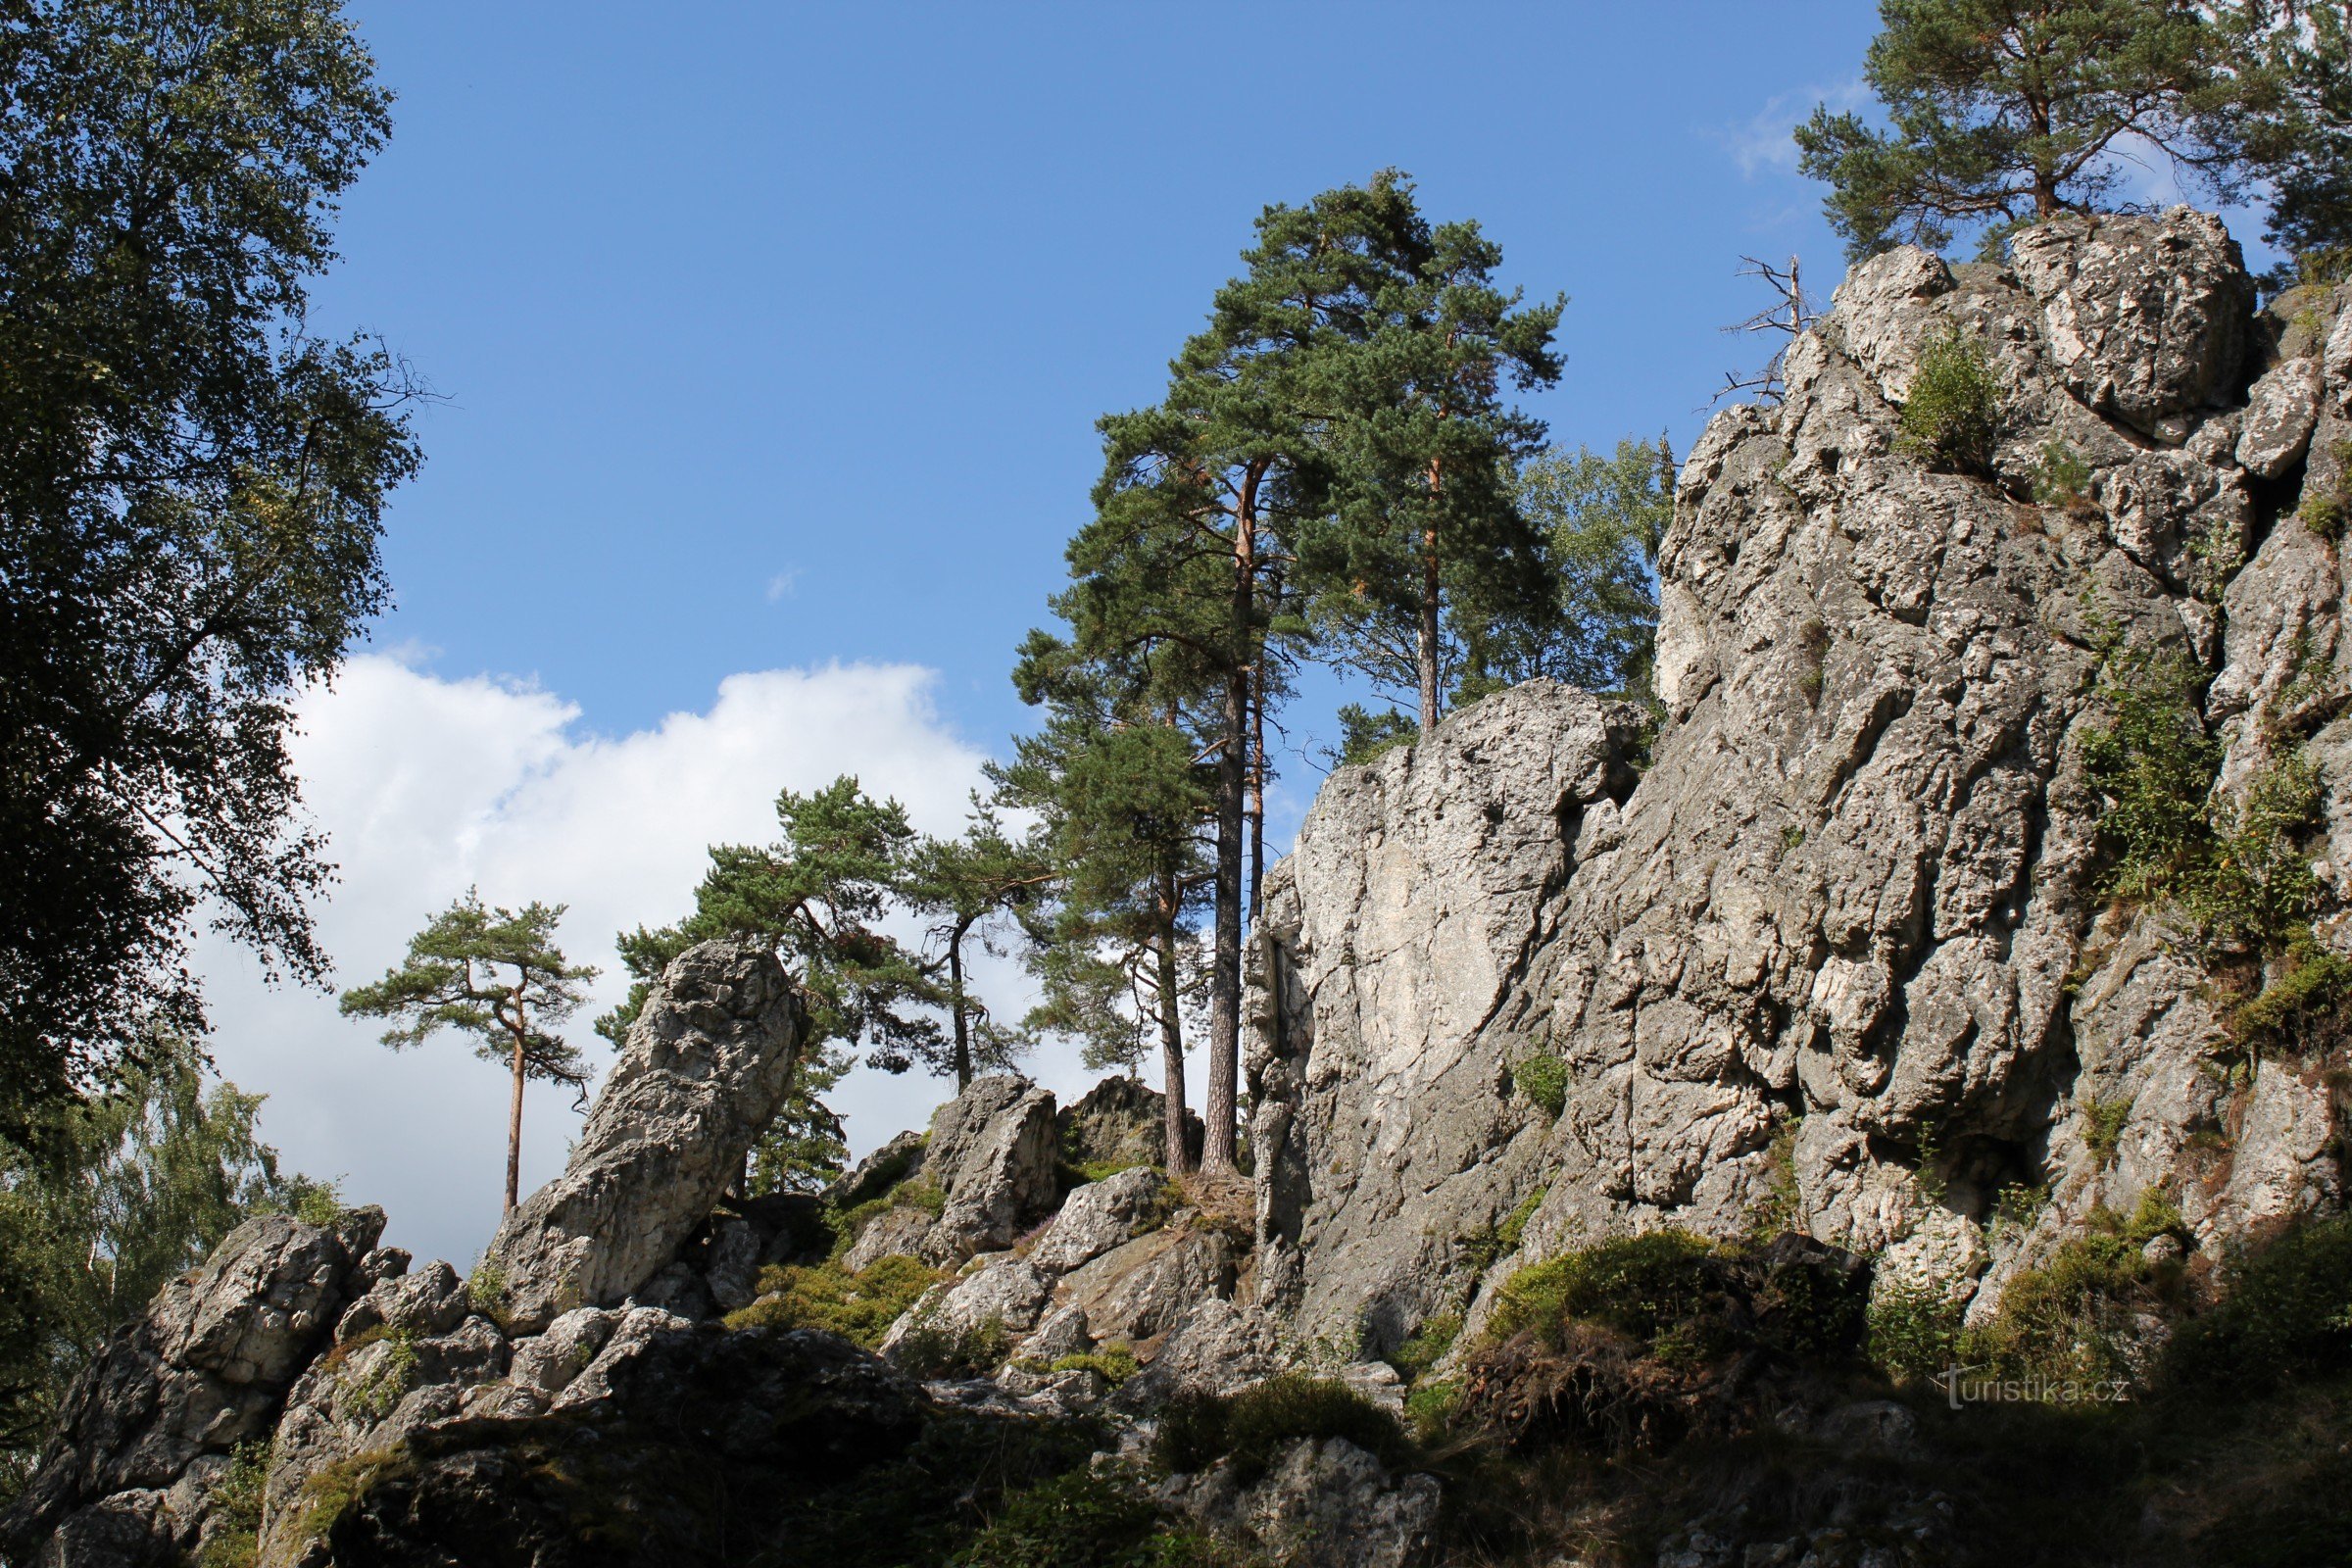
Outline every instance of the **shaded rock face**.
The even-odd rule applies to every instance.
[[[203,1266],[168,1284],[139,1320],[116,1334],[73,1386],[39,1467],[0,1527],[0,1544],[15,1561],[47,1565],[167,1562],[199,1544],[210,1491],[237,1445],[270,1436],[288,1387],[318,1349],[351,1298],[367,1288],[369,1255],[385,1222],[381,1209],[355,1210],[331,1230],[282,1216],[256,1217],[237,1228]]]
[[[1188,1513],[1220,1539],[1265,1552],[1270,1559],[1297,1568],[1411,1568],[1430,1561],[1441,1501],[1440,1484],[1429,1475],[1393,1476],[1375,1456],[1342,1438],[1300,1440],[1288,1447],[1267,1475],[1244,1487],[1225,1464],[1200,1475],[1175,1477],[1161,1488],[1161,1499]]]
[[[1102,1079],[1075,1103],[1060,1109],[1055,1118],[1063,1156],[1080,1165],[1167,1165],[1164,1097],[1136,1078],[1121,1076]],[[1186,1140],[1190,1161],[1197,1163],[1205,1130],[1199,1116],[1186,1109]]]
[[[666,1265],[742,1171],[745,1152],[781,1104],[802,1045],[804,1021],[796,993],[774,956],[753,942],[720,941],[701,944],[672,961],[647,999],[562,1176],[508,1213],[485,1255],[484,1266],[504,1281],[508,1318],[520,1329],[538,1328],[572,1306],[617,1304]]]
[[[1658,1223],[1731,1235],[1767,1196],[1784,1128],[1803,1225],[1820,1238],[1883,1256],[1888,1279],[1997,1280],[2105,1204],[2165,1185],[2208,1241],[2338,1199],[2327,1090],[2315,1074],[2267,1065],[2250,1091],[2223,1085],[2205,1060],[2221,1034],[2205,974],[2142,915],[2102,914],[2096,798],[2082,779],[2082,741],[2107,722],[2093,691],[2109,639],[2184,654],[2213,674],[2206,718],[2227,744],[2225,797],[2298,739],[2328,789],[2324,874],[2338,897],[2352,849],[2352,731],[2334,660],[2344,601],[2335,546],[2291,515],[2301,494],[2333,494],[2352,445],[2352,333],[2329,291],[2302,291],[2256,318],[2240,257],[2218,221],[2180,209],[2160,219],[2060,219],[2020,233],[2011,265],[1960,266],[1902,249],[1856,267],[1821,323],[1792,346],[1784,407],[1727,409],[1689,454],[1662,554],[1656,683],[1669,714],[1637,789],[1618,784],[1624,746],[1601,703],[1526,687],[1450,715],[1420,748],[1335,775],[1273,874],[1252,994],[1263,1299],[1303,1336],[1387,1348],[1423,1316],[1474,1298],[1495,1221],[1542,1191],[1522,1242],[1529,1258]],[[1936,472],[1897,448],[1899,412],[1926,348],[1956,333],[1984,353],[2000,391],[1990,473]],[[2055,1198],[2029,1232],[1984,1223],[1998,1189],[2049,1183]],[[1516,1090],[1516,1065],[1556,1057],[1567,1087],[1557,1119]],[[2088,469],[2079,497],[2031,500],[2055,442]],[[2085,1104],[2129,1106],[2114,1150],[2090,1147]],[[2197,1151],[2235,1137],[2219,1166]]]

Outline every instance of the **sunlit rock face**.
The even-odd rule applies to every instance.
[[[1433,1313],[1481,1305],[1480,1280],[1608,1232],[1667,1224],[1737,1234],[1770,1197],[1820,1238],[1883,1254],[1886,1278],[1996,1279],[2090,1211],[2163,1185],[2209,1239],[2335,1200],[2329,1090],[2275,1063],[2233,1090],[2207,1063],[2219,1034],[2204,975],[2146,914],[2106,910],[2081,746],[2104,721],[2093,687],[2114,639],[2184,653],[2213,673],[2207,717],[2229,744],[2221,790],[2241,790],[2281,746],[2300,740],[2328,786],[2332,838],[2352,841],[2352,756],[2333,661],[2344,592],[2334,545],[2292,516],[2303,491],[2339,483],[2352,349],[2330,291],[2300,291],[2258,317],[2238,250],[2216,220],[2181,209],[2160,218],[2059,219],[2020,234],[2008,265],[1956,266],[1908,248],[1861,264],[1788,356],[1786,404],[1722,412],[1687,459],[1662,558],[1656,686],[1667,712],[1644,770],[1631,789],[1632,717],[1579,692],[1524,687],[1452,714],[1424,743],[1333,776],[1269,887],[1254,990],[1262,1298],[1301,1340],[1388,1347]],[[1923,354],[1956,334],[1981,352],[1999,391],[1990,471],[1942,471],[1897,439]],[[2023,1220],[1984,1223],[1999,1189],[2049,1186],[2052,1201]],[[1520,1084],[1530,1057],[1566,1079],[1557,1116]],[[2081,467],[2070,496],[2046,483],[2054,446]],[[2130,1106],[2093,1149],[2084,1106]],[[2326,874],[2352,862],[2351,841],[2324,849]]]

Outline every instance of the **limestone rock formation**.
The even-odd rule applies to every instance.
[[[1224,1539],[1256,1550],[1291,1568],[1411,1568],[1428,1561],[1439,1514],[1440,1484],[1428,1475],[1393,1476],[1375,1456],[1343,1438],[1301,1440],[1288,1446],[1268,1474],[1245,1486],[1226,1463],[1196,1476],[1178,1476],[1163,1487],[1161,1495]]]
[[[384,1214],[373,1208],[353,1211],[331,1230],[282,1216],[256,1217],[237,1228],[203,1266],[168,1284],[141,1318],[113,1337],[68,1393],[56,1434],[20,1498],[0,1524],[0,1544],[13,1560],[48,1568],[172,1562],[202,1542],[209,1496],[238,1445],[269,1437],[289,1384],[303,1371],[353,1296],[365,1289]]]
[[[946,1206],[921,1243],[922,1254],[938,1262],[958,1261],[979,1251],[1008,1247],[1041,1215],[1051,1210],[1058,1194],[1054,1101],[1051,1093],[1015,1076],[982,1077],[936,1113],[925,1148],[924,1172],[944,1193]]]
[[[718,941],[702,944],[672,961],[649,996],[603,1089],[564,1172],[507,1215],[485,1255],[484,1269],[505,1288],[505,1315],[518,1329],[537,1329],[571,1307],[616,1305],[665,1266],[742,1170],[745,1152],[781,1104],[805,1030],[797,994],[773,955],[755,942]]]
[[[1081,1166],[1167,1165],[1164,1096],[1134,1077],[1114,1076],[1098,1081],[1078,1102],[1060,1108],[1055,1119],[1063,1156]],[[1187,1142],[1191,1157],[1197,1162],[1204,1131],[1199,1115],[1186,1109]]]
[[[1525,687],[1454,713],[1418,747],[1333,776],[1269,888],[1252,996],[1263,1302],[1299,1337],[1385,1350],[1432,1313],[1480,1306],[1500,1234],[1541,1257],[1607,1233],[1670,1223],[1731,1235],[1786,1181],[1812,1235],[1883,1257],[1882,1275],[1969,1291],[2040,1254],[2091,1210],[2162,1187],[2210,1244],[2341,1198],[2328,1088],[2282,1061],[2230,1085],[2210,1060],[2223,1030],[2207,976],[2165,932],[2163,910],[2107,911],[2083,740],[2107,722],[2094,689],[2111,647],[2179,652],[2212,675],[2205,718],[2228,747],[2218,789],[2225,808],[2297,745],[2329,803],[2320,871],[2338,900],[2352,868],[2352,724],[2334,660],[2345,607],[2336,544],[2296,515],[2342,515],[2352,439],[2352,319],[2328,289],[2299,291],[2258,318],[2238,252],[2218,221],[2182,209],[2159,218],[2063,218],[2020,231],[2009,263],[1957,266],[1903,248],[1859,265],[1788,357],[1786,404],[1722,412],[1688,456],[1663,552],[1655,682],[1668,713],[1638,786],[1627,790],[1622,725],[1592,698]],[[1989,470],[1961,472],[1901,440],[1900,414],[1925,352],[1955,337],[1983,356],[1999,390]],[[1998,1192],[2049,1187],[2053,1198],[2031,1226],[1988,1224]]]

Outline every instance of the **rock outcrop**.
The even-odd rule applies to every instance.
[[[331,1229],[277,1215],[249,1220],[230,1235],[203,1266],[169,1283],[140,1319],[112,1338],[67,1395],[58,1431],[17,1503],[0,1522],[0,1545],[13,1561],[49,1568],[175,1563],[207,1540],[211,1493],[226,1473],[237,1446],[269,1439],[288,1388],[326,1340],[338,1317],[378,1272],[406,1267],[406,1254],[375,1251],[385,1215],[371,1208],[353,1211]]]
[[[703,943],[671,962],[640,1010],[564,1174],[507,1215],[484,1257],[483,1269],[504,1288],[503,1313],[517,1329],[538,1329],[571,1306],[612,1306],[640,1289],[665,1265],[742,1173],[745,1152],[782,1104],[805,1028],[796,992],[773,955],[755,942]]]
[[[2176,651],[2213,675],[2205,718],[2226,743],[2224,806],[2298,743],[2330,803],[2320,867],[2336,899],[2352,861],[2352,741],[2333,657],[2345,605],[2335,543],[2295,515],[2306,499],[2341,510],[2352,402],[2352,327],[2329,290],[2302,290],[2257,318],[2240,256],[2218,220],[2180,209],[2162,218],[2059,219],[2020,232],[2009,265],[1956,266],[1908,248],[1861,264],[1788,357],[1786,404],[1721,413],[1688,457],[1662,556],[1656,685],[1668,712],[1638,787],[1626,789],[1623,726],[1592,698],[1523,687],[1453,714],[1419,746],[1334,775],[1269,887],[1253,1007],[1263,1034],[1250,1063],[1261,1168],[1262,1300],[1300,1335],[1384,1350],[1430,1314],[1476,1304],[1499,1231],[1542,1257],[1605,1234],[1670,1223],[1727,1236],[1790,1181],[1799,1224],[1821,1239],[1884,1256],[1884,1273],[1967,1292],[2042,1250],[2091,1211],[2161,1188],[2213,1243],[2339,1198],[2328,1091],[2314,1073],[2271,1061],[2233,1086],[2209,1061],[2222,1030],[2206,974],[2164,936],[2161,910],[2107,910],[2083,741],[2107,722],[2095,691],[2110,649]],[[1955,337],[1981,354],[1998,387],[1997,435],[1985,471],[1945,471],[1900,442],[1900,413],[1927,351]],[[1998,1192],[2050,1188],[2033,1224],[1988,1224]]]

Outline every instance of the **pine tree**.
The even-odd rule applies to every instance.
[[[919,838],[896,800],[874,801],[847,774],[817,792],[781,791],[775,805],[781,836],[769,846],[713,845],[710,868],[696,891],[694,911],[676,925],[620,932],[615,941],[633,984],[623,1004],[596,1021],[597,1031],[618,1044],[666,963],[699,942],[728,936],[762,939],[796,975],[808,1007],[808,1034],[784,1107],[752,1155],[755,1191],[800,1190],[818,1185],[837,1170],[843,1147],[838,1120],[819,1098],[854,1064],[853,1048],[863,1046],[867,1062],[893,1074],[920,1065],[943,1076],[956,1070],[952,1042],[935,1015],[951,1002],[932,965],[884,929],[884,920],[904,904]]]
[[[569,963],[553,940],[565,906],[533,903],[518,911],[483,905],[476,890],[469,890],[410,940],[405,960],[374,985],[347,990],[340,1001],[344,1014],[396,1020],[380,1039],[395,1051],[416,1047],[445,1027],[477,1037],[476,1054],[486,1060],[508,1062],[512,1084],[504,1206],[511,1211],[518,1201],[521,1121],[525,1085],[531,1079],[560,1083],[583,1092],[589,1077],[579,1050],[549,1030],[569,1018],[584,999],[583,988],[599,971]]]
[[[1542,444],[1544,424],[1503,401],[1505,381],[1523,390],[1555,383],[1562,368],[1550,345],[1565,300],[1530,306],[1493,281],[1502,253],[1471,220],[1431,226],[1413,206],[1410,183],[1393,172],[1375,182],[1397,208],[1374,238],[1361,307],[1349,309],[1313,360],[1313,384],[1327,416],[1315,425],[1332,476],[1329,507],[1298,530],[1298,576],[1316,631],[1332,657],[1390,688],[1414,692],[1419,729],[1427,730],[1445,710],[1464,662],[1460,638],[1466,627],[1543,621],[1550,612],[1550,582],[1542,537],[1521,514],[1510,481],[1518,462]]]
[[[956,839],[925,838],[911,851],[905,894],[912,908],[936,918],[929,935],[939,944],[948,978],[947,1005],[953,1022],[953,1067],[959,1091],[969,1086],[976,1066],[994,1069],[1009,1066],[1023,1044],[1016,1033],[995,1024],[966,982],[965,944],[976,936],[986,947],[992,922],[1005,919],[1036,902],[1053,875],[1038,845],[1009,838],[995,808],[975,797],[965,834]]]
[[[2227,29],[2187,0],[1881,0],[1882,32],[1869,47],[1864,73],[1892,124],[1882,132],[1851,112],[1834,115],[1823,105],[1795,131],[1803,172],[1834,186],[1825,211],[1856,260],[1905,241],[1937,250],[1951,243],[1955,225],[1981,225],[1983,252],[1992,256],[2016,225],[2064,213],[2111,208],[2123,178],[2118,143],[2145,144],[2227,195],[2239,177],[2239,152],[2227,116],[2213,113],[2242,89]]]
[[[1038,817],[1038,843],[1054,874],[1050,899],[1025,911],[1030,966],[1043,985],[1043,1000],[1024,1022],[1030,1031],[1077,1039],[1089,1068],[1137,1068],[1156,1044],[1160,1059],[1170,1170],[1187,1166],[1185,1023],[1203,990],[1198,922],[1216,879],[1208,837],[1216,782],[1202,761],[1198,720],[1172,692],[1156,683],[1151,658],[1086,663],[1066,643],[1033,632],[1015,676],[1025,699],[1048,709],[1041,730],[1016,742],[1013,761],[992,767],[1002,805]]]
[[[2291,259],[2266,280],[2274,289],[2299,282],[2334,281],[2352,272],[2352,4],[2303,3],[2299,0],[2244,0],[2220,10],[2238,68],[2234,78],[2238,91],[2212,116],[2225,128],[2215,140],[2239,145],[2248,169],[2265,183],[2269,199],[2267,239]]]

